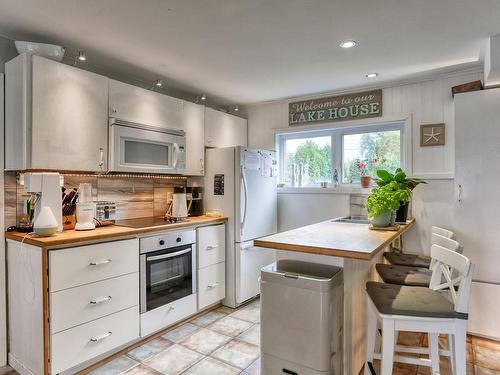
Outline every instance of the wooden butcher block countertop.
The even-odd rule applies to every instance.
[[[26,236],[26,233],[14,232],[5,232],[6,239],[21,241],[28,244],[47,249],[59,248],[98,242],[103,242],[116,239],[137,237],[137,236],[151,233],[182,229],[187,229],[219,223],[223,223],[227,221],[227,217],[216,217],[218,218],[203,216],[192,217],[186,222],[139,228],[133,228],[115,225],[100,227],[93,230],[87,231],[66,230],[49,237],[39,237],[35,235],[30,235]]]
[[[366,260],[370,260],[379,252],[414,225],[414,218],[406,224],[400,226],[399,230],[395,231],[381,230],[370,230],[368,224],[364,224],[337,222],[330,220],[311,225],[264,237],[254,241],[255,246],[270,248],[275,249],[308,253]]]

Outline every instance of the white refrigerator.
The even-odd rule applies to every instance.
[[[253,246],[253,240],[277,232],[277,161],[275,152],[238,146],[229,148],[207,149],[206,154],[205,189],[205,199],[204,203],[207,210],[218,209],[225,215],[229,217],[227,228],[226,273],[226,297],[223,302],[225,306],[235,307],[259,294],[259,280],[261,268],[275,261],[276,256],[274,250],[257,247]]]
[[[455,211],[455,227],[457,238],[464,247],[464,253],[475,265],[471,294],[468,328],[469,333],[500,340],[500,325],[497,320],[500,315],[500,242],[499,238],[500,224],[500,174],[498,170],[500,163],[500,88],[455,95],[455,186],[456,190]]]

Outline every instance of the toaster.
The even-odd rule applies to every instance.
[[[111,225],[115,224],[116,216],[116,203],[108,201],[96,201],[96,226],[102,226]]]

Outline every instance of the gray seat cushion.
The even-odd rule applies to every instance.
[[[430,268],[431,258],[426,256],[414,254],[409,254],[389,252],[385,252],[384,256],[387,260],[387,261],[393,265],[407,266],[412,267],[417,267]]]
[[[432,271],[426,268],[402,266],[383,264],[377,264],[376,269],[382,280],[386,283],[401,285],[413,286],[428,287],[432,276]]]
[[[371,281],[366,284],[367,293],[379,312],[383,314],[439,318],[450,318],[467,319],[469,314],[454,312],[454,305],[441,293],[427,288],[397,285],[374,282]]]

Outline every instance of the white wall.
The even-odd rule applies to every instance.
[[[416,176],[428,179],[429,185],[420,186],[414,191],[413,214],[417,220],[417,226],[405,237],[405,244],[408,250],[419,251],[430,247],[430,239],[428,235],[431,225],[437,225],[453,228],[452,203],[454,196],[453,176],[454,172],[454,106],[451,91],[452,86],[482,78],[482,70],[451,73],[423,81],[383,88],[383,117],[390,120],[410,118],[409,122],[412,148],[409,152],[411,161],[407,168]],[[349,200],[348,195],[328,194],[319,196],[315,194],[288,194],[284,196],[280,195],[278,202],[279,231],[337,216],[345,211]],[[250,105],[245,108],[248,114],[249,146],[275,150],[275,136],[278,131],[294,130],[288,124],[288,102],[316,97],[312,95],[307,97]],[[421,147],[419,138],[420,124],[442,122],[446,123],[446,146]],[[331,127],[349,126],[349,122],[332,123]],[[315,125],[309,125],[307,129],[313,129]]]

